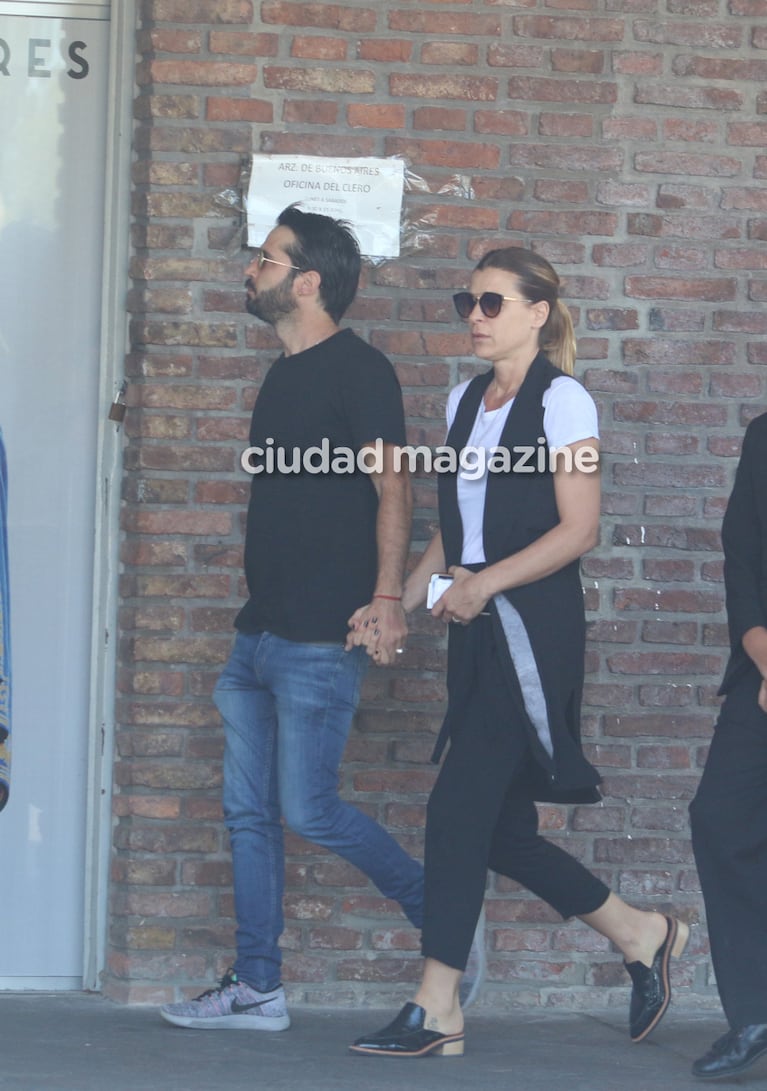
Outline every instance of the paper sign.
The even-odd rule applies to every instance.
[[[337,158],[254,154],[247,198],[247,236],[249,245],[260,245],[274,226],[279,213],[290,204],[299,203],[302,211],[319,213],[348,221],[357,236],[362,254],[369,257],[385,258],[398,257],[400,250],[400,224],[404,177],[404,161],[395,159],[371,158]]]

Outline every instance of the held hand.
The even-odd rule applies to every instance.
[[[345,646],[346,650],[359,646],[365,647],[367,653],[378,667],[396,663],[404,650],[408,630],[401,602],[386,599],[374,598],[372,602],[358,609],[348,621],[350,629]]]
[[[755,664],[763,677],[767,677],[767,628],[758,624],[745,632],[742,638],[743,649]]]
[[[761,683],[758,695],[758,706],[763,712],[767,713],[767,679],[763,679]]]
[[[460,566],[451,566],[448,571],[454,578],[453,584],[439,599],[432,611],[433,616],[443,618],[446,622],[455,621],[466,625],[483,611],[488,601],[488,596],[483,593],[478,573],[474,573]]]

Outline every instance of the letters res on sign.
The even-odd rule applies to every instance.
[[[90,67],[85,55],[88,45],[82,41],[55,43],[49,38],[28,37],[20,49],[16,42],[12,45],[0,35],[0,76],[21,79],[51,78],[54,71],[60,70],[63,59],[67,77],[77,80],[86,78]]]

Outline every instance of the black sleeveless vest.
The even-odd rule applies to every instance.
[[[532,649],[545,698],[553,755],[546,752],[529,724],[530,745],[538,770],[534,797],[540,800],[591,802],[600,798],[595,786],[601,778],[582,753],[580,742],[580,709],[583,685],[585,646],[585,619],[579,562],[575,560],[555,573],[531,583],[502,593],[522,619]],[[541,352],[534,359],[512,404],[499,444],[512,452],[510,472],[488,472],[483,520],[483,545],[488,566],[530,545],[560,522],[543,426],[543,397],[553,380],[563,374]],[[457,473],[442,473],[438,483],[440,523],[447,567],[461,564],[463,532],[457,497]],[[470,382],[460,402],[445,445],[459,452],[468,442],[476,415],[494,373],[491,369]],[[451,724],[461,712],[460,660],[466,631],[458,626],[449,626],[448,711],[443,732],[449,734]],[[500,647],[507,647],[506,637],[494,603],[490,602],[492,622]]]

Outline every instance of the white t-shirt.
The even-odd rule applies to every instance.
[[[485,563],[482,528],[490,449],[499,446],[502,433],[514,398],[497,409],[487,412],[482,401],[466,446],[477,450],[484,449],[485,455],[471,458],[471,468],[459,470],[457,488],[458,502],[463,528],[462,564]],[[590,438],[598,438],[598,419],[596,406],[591,396],[579,382],[570,376],[562,375],[553,380],[543,396],[544,417],[543,424],[546,442],[549,448],[563,447]],[[449,431],[455,417],[458,405],[470,379],[451,390],[447,405],[447,423]],[[483,456],[484,473],[480,475],[478,466]]]

